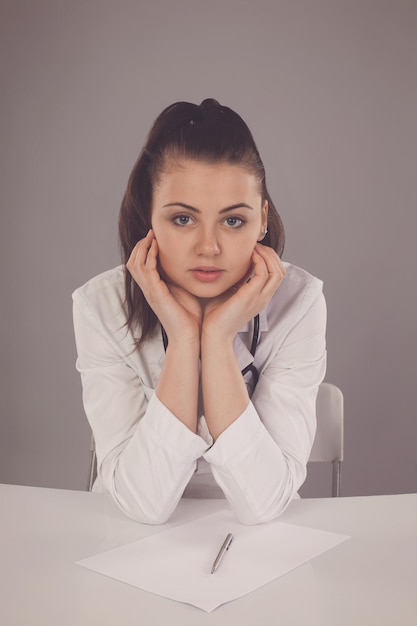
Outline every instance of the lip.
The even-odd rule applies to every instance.
[[[202,266],[191,269],[191,272],[194,277],[201,282],[213,282],[219,278],[222,274],[224,270],[218,268],[213,266]]]

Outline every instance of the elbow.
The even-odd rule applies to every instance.
[[[168,521],[172,513],[172,507],[163,506],[157,507],[154,502],[150,507],[140,501],[140,499],[131,495],[122,497],[120,493],[113,493],[112,496],[119,509],[129,518],[136,522],[149,525],[162,525]]]
[[[298,490],[303,481],[300,476],[296,481],[287,473],[283,479],[274,484],[273,488],[263,493],[261,498],[243,499],[244,505],[235,509],[235,513],[240,523],[248,526],[267,523],[276,519],[282,515],[294,499],[299,497]]]
[[[139,492],[135,485],[127,485],[117,480],[113,473],[111,482],[106,486],[104,480],[101,482],[121,512],[133,521],[144,524],[151,525],[161,525],[167,522],[175,509],[176,503],[172,498],[169,500],[161,498],[151,497],[150,495]]]
[[[165,512],[153,512],[149,514],[145,514],[143,510],[138,508],[134,509],[125,509],[120,507],[125,515],[134,521],[140,523],[150,525],[162,525],[166,523],[169,519],[170,515]]]
[[[236,512],[236,517],[241,524],[248,526],[258,525],[270,522],[281,516],[288,506],[291,501],[290,497],[285,503],[279,502],[273,506],[258,510],[248,510]]]
[[[144,498],[135,492],[126,493],[122,494],[113,492],[113,497],[119,507],[127,517],[135,521],[143,524],[154,525],[161,525],[167,522],[172,514],[175,507],[175,503],[162,500]]]

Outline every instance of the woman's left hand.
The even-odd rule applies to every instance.
[[[254,249],[252,257],[252,265],[248,276],[239,284],[220,296],[209,301],[205,307],[202,330],[205,335],[214,335],[218,338],[222,337],[226,340],[232,340],[241,327],[266,307],[275,292],[284,278],[286,271],[279,257],[273,249],[267,246],[257,243]]]

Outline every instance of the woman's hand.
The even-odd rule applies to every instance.
[[[207,424],[214,441],[240,416],[247,406],[249,401],[248,392],[234,352],[233,340],[241,327],[267,306],[272,296],[281,283],[285,275],[285,269],[275,251],[258,243],[253,250],[251,267],[247,275],[240,283],[221,296],[209,301],[205,307],[201,337],[202,383],[202,393]]]
[[[220,296],[209,301],[204,309],[203,328],[203,334],[224,338],[224,340],[233,340],[240,328],[267,306],[272,296],[278,288],[284,278],[286,271],[279,257],[273,249],[258,243],[254,249],[252,257],[252,265],[248,274],[241,283]]]
[[[148,303],[155,313],[166,331],[170,343],[189,339],[199,342],[202,322],[202,312],[201,307],[197,299],[183,289],[162,280],[158,270],[157,262],[158,252],[158,244],[151,229],[146,236],[136,244],[126,265],[133,278],[142,291]]]

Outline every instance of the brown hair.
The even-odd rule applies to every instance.
[[[122,262],[126,264],[136,243],[145,236],[151,227],[152,191],[164,169],[167,157],[192,159],[212,164],[223,162],[240,165],[256,176],[261,186],[262,201],[268,200],[268,231],[262,243],[271,247],[281,256],[284,246],[284,231],[281,219],[267,191],[264,166],[249,128],[240,116],[230,108],[220,105],[215,99],[206,99],[200,105],[184,102],[178,102],[168,107],[159,115],[151,129],[145,145],[136,162],[129,178],[126,191],[122,201],[119,218],[119,236],[122,253]],[[128,329],[133,329],[138,324],[141,330],[138,345],[151,336],[157,325],[158,320],[129,271],[125,267],[125,285]]]

